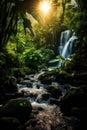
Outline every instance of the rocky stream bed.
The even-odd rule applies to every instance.
[[[17,83],[17,92],[6,93],[4,96],[0,95],[2,97],[0,97],[2,102],[0,102],[0,130],[8,129],[11,130],[83,130],[82,128],[83,126],[81,122],[81,121],[78,116],[73,116],[76,114],[79,115],[78,112],[80,112],[80,110],[77,111],[78,107],[76,105],[73,107],[73,111],[75,114],[70,114],[71,110],[72,98],[69,102],[67,96],[64,98],[67,99],[68,104],[67,102],[66,104],[66,100],[63,100],[62,99],[66,94],[69,91],[74,92],[79,88],[73,87],[69,84],[59,84],[56,79],[56,77],[51,75],[50,79],[44,80],[43,77],[41,81],[41,75],[42,75],[46,72],[44,71],[40,71],[39,73],[27,75],[23,78],[20,79],[20,82]],[[78,102],[77,100],[76,104]],[[69,92],[68,95],[70,94]],[[60,103],[63,102],[62,104]]]

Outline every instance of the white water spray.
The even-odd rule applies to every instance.
[[[65,58],[69,58],[72,53],[73,53],[73,45],[75,41],[77,38],[77,37],[74,32],[70,38],[70,30],[67,30],[61,33],[60,42],[60,46],[58,47],[59,55],[60,55]],[[60,67],[62,62],[60,61],[59,60],[58,67]]]

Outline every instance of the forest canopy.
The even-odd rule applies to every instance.
[[[36,70],[42,68],[47,65],[48,61],[53,58],[57,55],[58,47],[60,40],[60,36],[61,32],[67,29],[70,30],[74,30],[76,33],[79,39],[76,45],[76,49],[75,54],[72,59],[72,63],[69,65],[70,71],[78,71],[81,69],[86,69],[87,65],[86,61],[87,57],[86,50],[87,52],[87,46],[86,48],[87,42],[87,11],[87,4],[86,0],[82,1],[83,0],[47,0],[50,6],[49,6],[45,3],[45,7],[42,6],[43,10],[41,12],[39,6],[42,2],[45,2],[43,0],[1,0],[0,3],[0,17],[1,15],[0,22],[0,66],[1,80],[5,78],[5,76],[14,75],[15,71],[20,70],[23,72],[26,71],[32,67]],[[46,12],[44,12],[44,7],[45,9]],[[79,67],[78,69],[78,65],[79,63]],[[48,7],[48,12],[47,10]]]

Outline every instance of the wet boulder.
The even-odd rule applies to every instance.
[[[14,98],[15,99],[16,98],[23,97],[23,94],[18,92],[17,79],[13,76],[9,77],[7,77],[4,82],[3,85],[3,89],[0,94],[0,103],[4,105],[7,101]]]
[[[5,129],[10,130],[19,130],[20,127],[21,129],[21,124],[18,119],[17,119],[13,117],[3,117],[1,118],[0,119],[0,130],[7,130]]]
[[[80,87],[73,87],[69,89],[61,100],[61,103],[60,108],[62,112],[66,115],[70,115],[68,116],[72,115],[70,116],[75,116],[80,119],[83,120],[87,117],[87,105],[86,101],[87,97],[87,87],[86,86],[82,86]]]
[[[7,102],[2,108],[0,112],[0,117],[15,117],[16,118],[23,123],[23,122],[27,121],[28,118],[29,120],[29,117],[32,111],[32,107],[30,102],[28,102],[30,101],[24,98],[15,98],[17,99],[12,99]]]
[[[17,85],[17,80],[13,75],[12,77],[8,77],[5,82],[4,85],[4,92],[7,93],[13,93],[18,92]]]
[[[43,73],[43,74],[39,76],[39,80],[40,80],[42,84],[44,84],[48,85],[55,81],[55,77],[53,73],[49,72],[47,72]]]
[[[30,80],[22,80],[24,81],[20,81],[20,84],[23,86],[27,87],[32,88],[32,84]]]
[[[38,98],[37,96],[36,102],[41,103],[45,103],[49,102],[49,100],[51,96],[51,94],[47,92],[39,95],[38,94]]]
[[[62,92],[60,88],[58,87],[60,86],[50,85],[47,87],[47,91],[52,94],[50,95],[54,98],[58,98],[57,99],[62,95]]]
[[[54,104],[58,106],[60,105],[60,99],[50,98],[49,103],[49,104],[54,105]]]

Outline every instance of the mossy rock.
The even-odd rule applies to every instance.
[[[67,92],[63,98],[61,99],[61,103],[60,108],[62,112],[66,115],[71,115],[75,116],[79,118],[82,118],[83,113],[85,115],[87,115],[87,105],[86,101],[87,97],[87,87],[86,86],[82,86],[77,88],[72,88],[69,90]]]
[[[10,76],[6,78],[3,84],[4,84],[3,88],[4,86],[4,92],[7,93],[14,93],[18,92],[17,85],[17,79],[13,76],[10,77]]]
[[[62,95],[62,93],[60,89],[59,86],[51,85],[50,84],[47,88],[48,92],[50,92],[53,98],[60,98],[58,97]]]
[[[19,121],[23,122],[28,121],[26,120],[30,118],[29,117],[32,111],[32,107],[31,104],[28,99],[24,98],[15,98],[17,99],[12,99],[7,102],[2,108],[0,112],[1,117],[5,117],[3,116],[8,117],[14,117],[18,119],[19,119]]]
[[[0,130],[7,130],[5,129],[10,130],[20,130],[18,129],[22,127],[21,124],[18,119],[17,119],[13,117],[4,117],[0,118]]]
[[[60,71],[56,73],[56,78],[59,83],[64,84],[68,83],[72,83],[72,75],[68,73],[65,71]]]

